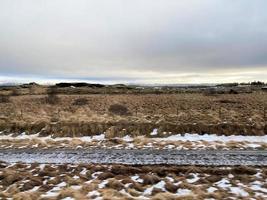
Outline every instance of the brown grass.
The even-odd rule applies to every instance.
[[[146,185],[152,185],[157,183],[161,180],[158,176],[150,174],[145,175],[140,177],[143,179],[143,184]]]
[[[263,187],[265,187],[264,182],[266,175],[266,170],[264,167],[260,168],[234,167],[230,168],[216,167],[174,166],[137,166],[115,165],[93,165],[88,164],[72,165],[68,164],[60,165],[45,165],[44,171],[50,172],[54,169],[55,174],[51,177],[42,172],[38,164],[32,164],[30,165],[21,163],[13,165],[6,165],[2,163],[3,168],[0,171],[0,199],[14,198],[19,199],[36,199],[57,200],[67,197],[71,197],[78,200],[90,199],[86,195],[92,191],[98,191],[103,199],[142,199],[142,193],[145,189],[150,187],[160,181],[165,181],[165,186],[166,192],[156,188],[152,189],[152,195],[146,196],[151,199],[198,199],[202,200],[210,198],[221,199],[226,199],[230,197],[241,199],[237,194],[233,194],[226,190],[220,188],[214,184],[224,178],[228,179],[234,187],[239,183],[245,184],[245,190],[251,195],[243,200],[255,196],[255,194],[249,187],[253,182],[257,180],[263,183]],[[59,195],[53,198],[40,198],[40,195],[45,193],[64,180],[68,184],[60,190]],[[94,180],[92,177],[76,179],[79,181],[74,183],[72,179],[74,175],[79,176],[84,169],[94,172],[100,172],[107,174],[100,179],[98,174]],[[203,181],[188,183],[186,179],[191,177],[189,171],[197,172]],[[17,180],[9,182],[9,185],[4,185],[3,180],[12,174],[21,175]],[[192,191],[191,195],[181,196],[176,195],[177,189],[188,189]],[[146,183],[139,183],[131,180],[131,175],[137,175],[145,180]],[[118,172],[115,177],[106,176],[110,171],[114,171],[122,169],[122,174]],[[213,193],[207,193],[207,189],[212,186],[219,189]],[[99,184],[104,180],[108,180],[105,188],[99,189]],[[154,176],[161,170],[165,172],[165,176],[160,177]],[[74,189],[70,187],[72,184],[82,186],[81,189]],[[34,186],[41,186],[37,191],[33,192],[29,191]],[[255,177],[255,170],[260,173],[262,177]],[[234,174],[234,178],[228,178],[230,174]],[[167,177],[172,177],[174,181],[166,179]],[[124,189],[128,194],[120,191]],[[179,182],[178,186],[174,185]],[[33,177],[33,174],[38,175]]]
[[[123,189],[124,187],[124,185],[119,181],[113,178],[109,179],[108,178],[108,183],[106,185],[107,188],[109,188],[119,191]]]
[[[257,170],[254,168],[247,166],[238,166],[240,167],[233,168],[232,171],[233,174],[240,174],[249,175],[253,175],[257,173]]]
[[[88,198],[79,191],[75,190],[71,188],[65,188],[61,190],[59,196],[58,194],[57,200],[60,200],[67,197],[71,197],[75,199],[82,200],[87,200]]]
[[[176,192],[178,188],[179,187],[169,182],[166,182],[165,187],[165,188],[168,192],[175,193],[176,193]]]
[[[14,200],[36,200],[39,196],[39,194],[35,192],[22,192],[15,194],[13,197]]]
[[[0,104],[1,115],[0,122],[0,130],[6,130],[9,132],[17,132],[26,131],[30,133],[40,132],[44,128],[41,134],[49,134],[53,131],[56,136],[69,136],[82,134],[89,135],[95,134],[100,132],[110,132],[106,135],[124,136],[126,134],[130,134],[134,136],[143,135],[148,136],[154,128],[158,128],[159,137],[167,136],[163,132],[170,134],[183,133],[190,132],[224,134],[228,135],[233,134],[264,135],[267,129],[265,123],[263,108],[267,98],[267,93],[261,93],[257,92],[252,94],[224,95],[221,97],[209,97],[198,94],[181,94],[175,95],[171,94],[153,95],[82,95],[56,95],[59,99],[60,103],[53,104],[45,104],[44,99],[46,95],[36,95],[14,96],[10,97],[10,103]],[[134,115],[112,115],[108,110],[112,105],[124,105]],[[90,103],[86,105],[74,106],[73,102],[77,101],[81,98],[86,98]],[[220,103],[220,99],[236,103]]]
[[[176,196],[170,193],[165,192],[163,193],[158,193],[151,198],[151,200],[175,200],[178,198]]]
[[[117,115],[128,115],[130,114],[128,108],[126,106],[118,104],[113,104],[112,106],[111,104],[108,110],[110,113]]]
[[[8,95],[0,95],[0,103],[10,103],[10,96]]]
[[[89,103],[87,98],[84,98],[80,97],[82,98],[78,98],[73,101],[72,105],[77,106],[84,106],[88,104]]]
[[[114,176],[115,175],[110,172],[104,172],[102,173],[98,176],[98,179],[103,180],[110,178],[113,178]]]

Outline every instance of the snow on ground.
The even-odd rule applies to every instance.
[[[183,196],[190,195],[191,194],[191,190],[187,189],[178,189],[177,193],[175,193],[179,196]]]
[[[221,188],[227,188],[231,187],[231,185],[229,181],[230,180],[228,180],[224,178],[223,179],[216,183],[214,184]]]
[[[174,135],[164,138],[154,138],[155,140],[160,141],[166,140],[167,141],[171,140],[172,141],[201,141],[212,142],[217,141],[224,142],[228,142],[232,141],[237,142],[258,142],[267,141],[267,135],[263,136],[249,136],[233,135],[229,136],[210,134],[206,134],[202,135],[196,134],[189,134],[187,133],[183,135],[180,134]]]
[[[28,135],[24,133],[24,132],[16,136],[11,135],[13,134],[7,135],[1,135],[1,131],[0,134],[0,140],[4,140],[21,139],[37,139],[45,141],[46,140],[51,139],[49,140],[59,141],[70,140],[74,139],[78,139],[85,142],[92,142],[93,140],[100,141],[105,139],[105,135],[103,134],[92,136],[74,137],[58,137],[54,138],[50,136],[42,137],[40,137],[38,133],[36,134],[32,134]]]
[[[188,184],[189,183],[193,183],[199,180],[198,174],[189,174],[193,176],[193,178],[191,179],[187,179]]]
[[[183,135],[179,134],[161,138],[157,136],[157,129],[154,129],[150,136],[154,136],[150,138],[144,136],[134,137],[127,135],[121,138],[107,139],[104,134],[92,136],[76,137],[61,137],[53,138],[50,136],[44,137],[40,137],[39,134],[27,135],[24,133],[16,136],[10,135],[0,135],[0,148],[46,148],[52,147],[59,148],[63,147],[78,148],[91,148],[98,147],[120,149],[126,148],[127,149],[145,148],[166,149],[205,149],[205,148],[212,149],[260,149],[267,149],[267,136],[241,136],[235,135],[229,136],[209,134],[199,135],[201,134],[185,134]]]
[[[249,193],[244,190],[244,189],[237,187],[231,187],[229,188],[230,190],[233,194],[237,194],[238,196],[245,197],[249,196]]]
[[[152,136],[154,136],[158,134],[158,130],[157,129],[153,129],[153,131],[149,134]]]
[[[261,136],[253,136],[233,135],[227,136],[223,135],[207,134],[202,135],[198,134],[191,134],[187,133],[183,135],[181,134],[172,135],[167,137],[156,138],[158,137],[153,137],[152,139],[156,141],[193,141],[191,142],[200,141],[213,142],[217,141],[224,142],[260,142],[267,141],[267,135]],[[51,139],[57,141],[67,140],[78,139],[85,142],[90,142],[94,140],[105,140],[105,135],[103,134],[93,136],[73,137],[62,137],[52,138],[51,136],[43,137],[39,137],[39,134],[26,135],[25,133],[21,133],[21,134],[14,137],[12,134],[8,135],[1,135],[1,131],[0,133],[0,140],[24,139],[43,139],[41,140]],[[127,135],[122,138],[122,140],[129,142],[134,140],[135,139],[128,135]],[[157,135],[157,129],[154,129],[152,133],[149,135],[153,136]]]
[[[132,180],[139,183],[143,183],[143,179],[142,179],[137,175],[133,176],[132,175],[131,180]]]
[[[218,199],[218,197],[237,199],[245,198],[250,199],[254,198],[263,199],[267,199],[267,188],[266,190],[267,179],[266,168],[235,167],[194,167],[190,166],[186,167],[182,166],[138,166],[112,165],[96,165],[74,164],[54,165],[48,164],[44,165],[36,164],[26,164],[22,163],[16,164],[1,163],[0,173],[2,178],[0,181],[0,198],[11,199],[21,191],[37,195],[33,199],[46,198],[72,200],[73,199],[126,199],[130,197],[132,199],[151,199],[153,196],[156,199],[174,199],[178,198],[191,199],[196,199],[200,196],[204,199]],[[161,175],[163,171],[167,173],[166,177]],[[193,170],[197,171],[197,173],[187,173]],[[38,174],[38,176],[33,176],[33,174]],[[85,169],[88,173],[84,174]]]

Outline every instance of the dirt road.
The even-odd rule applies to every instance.
[[[87,150],[79,149],[76,150],[72,149],[49,149],[45,150],[31,149],[20,149],[4,150],[0,150],[0,160],[11,163],[20,162],[32,163],[36,162],[41,163],[53,163],[57,164],[66,163],[88,163],[111,164],[147,165],[159,164],[178,165],[194,165],[217,166],[233,166],[238,165],[261,166],[267,166],[267,151],[241,151],[205,150],[150,150],[146,149],[140,150],[129,150],[123,149],[119,150],[111,149],[85,149]]]

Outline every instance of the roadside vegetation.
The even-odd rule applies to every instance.
[[[173,199],[177,200],[192,199],[197,199],[201,200],[208,199],[228,199],[228,197],[236,199],[266,199],[266,183],[267,169],[263,167],[248,167],[242,166],[238,167],[215,167],[177,166],[136,166],[114,165],[63,164],[59,165],[41,164],[32,164],[18,163],[16,164],[0,163],[0,171],[1,185],[0,198],[5,199],[12,198],[18,200],[22,199],[33,200],[39,199],[44,200],[50,199],[57,200],[65,198],[81,200],[88,199],[139,199],[168,200]]]
[[[266,111],[267,93],[257,92],[246,94],[207,96],[200,93],[196,94],[170,94],[130,95],[126,94],[120,95],[60,95],[53,89],[48,91],[48,95],[28,95],[10,96],[6,94],[0,95],[0,108],[1,112],[0,125],[0,129],[8,132],[25,131],[31,133],[38,132],[44,128],[43,132],[51,133],[56,133],[63,136],[85,134],[91,135],[99,133],[105,132],[109,129],[115,133],[122,136],[126,134],[139,135],[148,135],[152,132],[154,128],[158,128],[158,136],[182,133],[208,133],[222,135],[262,135],[266,134],[267,129],[266,122],[267,116]]]

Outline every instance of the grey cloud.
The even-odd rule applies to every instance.
[[[262,78],[259,73],[267,68],[267,16],[266,12],[267,2],[263,0],[252,1],[248,0],[205,0],[201,1],[193,0],[176,1],[172,0],[138,0],[134,1],[126,0],[53,0],[15,0],[11,1],[5,0],[0,0],[0,75],[12,75],[76,78],[88,78],[100,80],[133,80],[152,81],[152,79],[165,81],[170,76],[184,81],[199,77],[194,74],[201,73],[201,77],[209,77],[209,81],[213,81],[209,74],[225,74],[232,71],[247,72],[251,75],[242,75],[244,80]],[[184,77],[183,74],[190,74]]]

